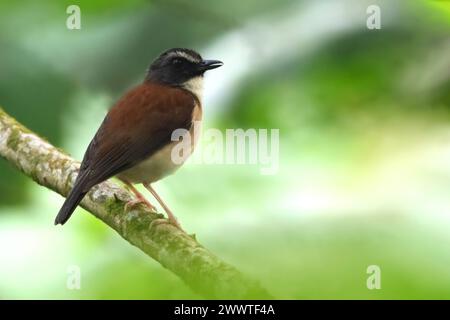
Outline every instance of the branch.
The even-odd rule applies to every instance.
[[[126,203],[134,197],[131,193],[112,181],[107,181],[94,187],[82,201],[81,206],[116,231],[119,235],[157,261],[163,266],[175,274],[197,293],[210,298],[231,298],[235,299],[254,298],[269,298],[269,294],[256,282],[241,274],[237,269],[221,260],[198,243],[195,238],[181,231],[173,226],[161,215],[150,211],[145,206],[137,206],[132,210],[125,213],[124,208]],[[7,114],[0,107],[0,155],[36,182],[66,197],[71,188],[78,172],[79,164],[67,155],[30,131]]]

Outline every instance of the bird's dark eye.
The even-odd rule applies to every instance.
[[[172,60],[172,64],[174,65],[178,65],[176,66],[181,65],[182,61],[181,59],[175,58]]]

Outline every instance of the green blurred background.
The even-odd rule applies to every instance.
[[[108,109],[127,89],[143,80],[146,69],[155,56],[169,47],[188,47],[198,50],[204,57],[224,60],[225,66],[206,75],[204,106],[206,128],[280,128],[280,169],[276,175],[261,175],[256,165],[188,165],[155,186],[188,231],[195,232],[201,243],[263,284],[275,297],[289,299],[336,298],[383,299],[450,298],[450,1],[374,0],[293,1],[255,0],[204,1],[192,0],[146,1],[11,1],[0,0],[0,105],[21,122],[79,159]],[[65,228],[53,227],[53,219],[64,199],[37,185],[0,160],[0,298],[123,299],[127,298],[166,299],[199,298],[182,281],[121,239],[119,235],[79,208]],[[82,30],[66,29],[66,7],[75,3],[81,7]],[[366,29],[366,8],[371,4],[380,5],[382,30]],[[72,264],[81,267],[81,290],[66,289],[67,270]],[[381,269],[381,290],[367,290],[367,266],[378,265]]]

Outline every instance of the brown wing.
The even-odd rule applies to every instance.
[[[192,124],[192,114],[195,103],[194,97],[189,93],[181,89],[168,87],[152,84],[144,83],[129,92],[111,109],[89,146],[84,157],[81,167],[79,176],[86,176],[84,191],[97,184],[131,167],[150,156],[171,141],[172,132],[179,128],[189,129]]]

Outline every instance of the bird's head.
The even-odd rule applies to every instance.
[[[173,48],[162,53],[151,65],[145,80],[167,85],[182,87],[190,91],[200,98],[202,85],[203,76],[206,71],[217,68],[223,65],[222,61],[214,60],[204,60],[201,55],[193,50],[182,48]]]

